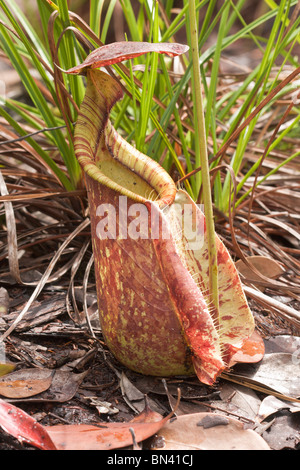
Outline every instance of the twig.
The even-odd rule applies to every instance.
[[[210,409],[223,412],[227,414],[235,417],[245,421],[252,424],[257,424],[251,419],[246,417],[222,408],[217,406],[206,403],[202,401],[200,402],[196,400],[191,400],[191,404],[192,403],[203,406],[207,407]]]
[[[282,313],[289,317],[295,318],[298,321],[300,321],[300,312],[297,311],[291,307],[288,306],[268,296],[267,296],[260,291],[256,290],[253,288],[244,285],[243,288],[244,292],[251,297],[258,301],[260,301],[264,304],[276,309],[276,311],[280,311],[277,313]]]
[[[83,283],[83,308],[85,315],[87,323],[88,328],[93,338],[95,339],[95,335],[93,330],[88,312],[87,303],[87,287],[90,271],[94,262],[94,255],[92,254],[87,265],[84,276]]]
[[[129,430],[131,434],[133,442],[133,450],[141,450],[141,449],[136,440],[136,438],[135,433],[133,428],[129,428]]]
[[[1,141],[0,144],[1,145],[13,143],[25,140],[30,137],[34,136],[41,133],[58,130],[66,127],[66,125],[60,125],[62,126],[57,126],[48,128],[44,128],[34,132],[30,133],[27,134],[21,137],[4,141]]]

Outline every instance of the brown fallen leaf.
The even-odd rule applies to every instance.
[[[135,412],[139,413],[144,410],[145,394],[138,389],[128,378],[124,372],[120,375],[120,385],[123,397],[128,406],[130,406]],[[163,407],[158,405],[156,401],[148,397],[147,401],[151,409],[159,413],[163,413]]]
[[[199,413],[179,416],[176,420],[170,422],[160,429],[149,445],[151,450],[270,450],[268,444],[255,431],[248,429],[244,429],[243,423],[235,419],[212,413],[205,413]]]
[[[262,435],[272,450],[296,450],[299,448],[300,438],[300,425],[299,427],[300,420],[298,416],[298,418],[291,413],[286,412],[282,411],[278,417],[277,415],[271,425]]]
[[[272,279],[276,279],[281,276],[284,272],[284,270],[280,264],[276,261],[266,256],[255,255],[253,256],[246,257],[246,259],[254,268],[254,270],[249,266],[242,261],[244,260],[239,260],[235,263],[239,273],[243,275],[248,281],[259,281],[263,279],[259,275],[255,273],[255,269],[264,277]]]
[[[300,350],[300,336],[288,335],[280,335],[271,337],[264,340],[265,346],[265,350],[266,354],[276,353],[278,352],[289,353],[293,355],[296,361]]]
[[[237,384],[225,382],[220,384],[219,399],[214,401],[211,401],[210,404],[216,407],[214,412],[223,412],[235,418],[237,417],[244,422],[250,422],[253,426],[257,421],[257,416],[261,402],[260,398],[256,392],[250,388],[241,386]]]
[[[258,415],[258,419],[260,422],[263,421],[271,415],[276,413],[280,410],[288,410],[292,413],[300,413],[300,403],[286,402],[275,397],[271,395],[269,395],[262,401],[259,410]]]
[[[59,425],[46,427],[47,431],[58,450],[109,450],[126,447],[131,445],[135,442],[140,442],[148,438],[156,433],[168,422],[174,411],[164,418],[158,413],[151,410],[146,401],[145,409],[131,421],[124,423],[99,423],[99,426],[82,424],[76,425]],[[136,440],[133,443],[133,434]]]
[[[31,368],[29,369],[23,369],[7,374],[0,379],[0,395],[1,395],[7,398],[15,398],[15,399],[31,397],[45,391],[51,386],[53,371],[45,369]]]
[[[273,353],[267,355],[257,364],[251,364],[244,368],[242,364],[238,364],[233,372],[225,372],[221,375],[228,380],[235,381],[239,383],[273,395],[284,400],[300,402],[300,369],[296,358],[293,354],[285,353]]]
[[[36,370],[40,370],[41,377],[40,392],[30,395],[29,394],[30,390],[28,390],[28,394],[26,398],[24,390],[23,397],[21,392],[19,397],[10,397],[9,401],[13,403],[21,401],[32,402],[65,402],[70,400],[76,393],[82,381],[88,372],[87,370],[81,373],[74,373],[70,371],[60,370],[55,370],[44,368],[46,369],[33,369]],[[51,379],[50,384],[43,382],[43,375],[46,379],[48,373]],[[34,390],[37,391],[39,385],[38,382],[34,385]],[[38,375],[38,371],[34,373]]]

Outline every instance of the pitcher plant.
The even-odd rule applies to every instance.
[[[75,128],[74,141],[75,153],[85,175],[89,206],[100,322],[106,344],[116,358],[128,368],[145,375],[168,376],[196,374],[200,381],[211,385],[223,371],[228,369],[237,361],[255,362],[262,358],[263,348],[261,342],[252,341],[255,325],[234,263],[220,238],[216,235],[218,278],[219,318],[215,318],[211,306],[208,278],[209,268],[208,243],[204,213],[185,190],[177,188],[173,179],[158,163],[132,146],[116,131],[110,120],[110,111],[123,94],[120,84],[107,73],[96,69],[108,65],[152,51],[174,56],[186,52],[187,47],[179,44],[157,44],[124,42],[104,46],[92,52],[83,63],[66,72],[86,74],[87,86]]]

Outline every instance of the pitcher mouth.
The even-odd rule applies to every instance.
[[[177,190],[175,183],[168,173],[155,161],[131,146],[114,128],[108,119],[104,132],[105,141],[107,148],[114,160],[120,163],[128,174],[131,179],[128,184],[133,186],[134,191],[129,190],[132,194],[131,197],[135,198],[137,193],[144,201],[149,200],[155,201],[158,206],[161,207],[172,204],[175,198]],[[139,189],[142,189],[143,194],[139,194]],[[124,184],[124,179],[122,187],[128,190]],[[143,191],[146,184],[146,192]]]
[[[95,114],[95,121],[84,119],[79,115],[76,130],[74,144],[78,159],[86,174],[94,180],[139,203],[144,203],[150,200],[161,208],[173,204],[177,190],[176,185],[171,177],[156,161],[140,152],[129,144],[114,128],[108,117],[108,113],[102,111]],[[86,98],[86,107],[92,108],[101,103]],[[105,109],[109,108],[114,104],[105,102]],[[106,80],[105,73],[96,71],[102,75],[102,79]],[[100,102],[102,97],[100,94]]]
[[[128,150],[129,143],[120,136],[108,119],[103,132],[104,135],[105,147],[101,149],[101,157],[97,158],[93,161],[89,153],[83,154],[82,149],[82,141],[80,142],[81,148],[80,162],[84,167],[86,172],[91,178],[121,194],[137,202],[145,203],[150,200],[154,202],[161,208],[170,205],[174,202],[177,190],[176,186],[173,180],[165,170],[155,161],[130,146],[130,153]]]

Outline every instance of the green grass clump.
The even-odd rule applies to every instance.
[[[271,0],[265,1],[257,16],[247,17],[247,0],[217,2],[205,0],[195,2],[198,47],[193,53],[189,1],[184,0],[181,8],[175,7],[173,0],[132,2],[128,0],[121,0],[126,35],[121,40],[160,42],[184,42],[190,45],[189,55],[175,61],[160,57],[154,53],[129,61],[124,66],[113,66],[114,72],[125,84],[127,95],[113,110],[114,123],[121,133],[140,150],[158,161],[176,179],[181,179],[195,200],[203,201],[203,174],[200,170],[204,148],[212,172],[212,200],[216,207],[226,213],[234,200],[238,206],[249,193],[243,191],[245,181],[259,170],[261,163],[274,149],[283,148],[287,140],[297,134],[299,109],[292,105],[287,116],[285,107],[277,104],[278,100],[290,99],[296,89],[298,57],[293,54],[294,46],[299,44],[299,31],[300,17],[292,14],[298,1],[283,0],[277,4]],[[90,9],[85,21],[75,12],[68,11],[67,0],[36,0],[36,11],[38,20],[33,23],[13,0],[8,3],[0,0],[0,49],[18,73],[30,100],[26,103],[7,98],[0,112],[20,136],[27,134],[22,127],[22,122],[37,130],[50,129],[44,134],[60,155],[59,162],[32,137],[27,140],[68,191],[83,186],[82,174],[73,150],[73,129],[85,88],[84,77],[63,74],[56,66],[67,69],[81,62],[91,50],[106,42],[112,27],[116,1],[90,0]],[[240,79],[243,67],[230,77],[223,77],[224,60],[232,55],[232,51],[247,45],[250,56],[254,49],[260,58]],[[198,55],[201,76],[204,120],[200,125],[196,97],[198,85],[194,78],[192,63]],[[245,154],[255,151],[258,135],[260,144],[267,151],[261,152],[254,163],[245,165]],[[274,117],[266,128],[269,134],[273,130],[272,140],[261,137],[261,121],[273,113]],[[291,151],[272,173],[299,155]],[[237,178],[235,200],[233,196],[232,178]],[[282,88],[281,78],[293,73]],[[279,121],[288,125],[278,126]]]

